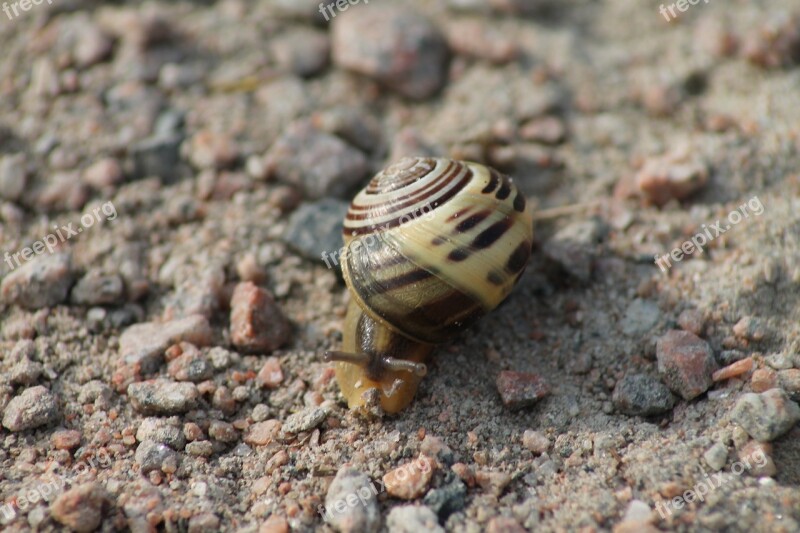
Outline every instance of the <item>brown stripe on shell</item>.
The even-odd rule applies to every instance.
[[[506,218],[496,222],[478,234],[473,240],[471,244],[472,247],[478,249],[484,249],[488,248],[504,235],[510,228],[513,222],[511,218],[506,217]]]
[[[470,250],[463,248],[457,248],[453,250],[448,254],[448,260],[455,262],[459,262],[464,260],[468,258],[470,254]]]
[[[513,201],[513,206],[516,211],[520,212],[524,212],[526,204],[525,197],[518,189],[516,195]]]
[[[491,214],[491,210],[484,210],[470,216],[458,224],[455,229],[455,233],[463,233],[468,231],[474,228],[484,220]]]
[[[487,275],[487,281],[494,285],[499,286],[503,285],[505,278],[502,274],[495,271],[490,271]]]
[[[522,241],[515,249],[510,256],[506,264],[506,269],[511,273],[518,273],[526,266],[530,253],[531,244],[526,241]]]
[[[499,178],[497,174],[494,170],[490,169],[490,180],[488,184],[484,188],[481,192],[485,194],[489,194],[493,192],[499,182]]]
[[[510,194],[512,189],[512,185],[507,177],[503,176],[502,185],[498,191],[495,196],[498,199],[503,200],[507,198]]]

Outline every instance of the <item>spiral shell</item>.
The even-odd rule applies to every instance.
[[[523,272],[529,258],[533,237],[532,214],[524,196],[509,177],[480,164],[433,158],[406,158],[377,174],[352,202],[344,223],[345,252],[342,263],[345,280],[358,304],[375,320],[413,340],[426,343],[444,342],[497,306],[509,293]]]

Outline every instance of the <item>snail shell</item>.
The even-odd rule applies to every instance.
[[[345,252],[341,258],[344,278],[352,298],[346,315],[342,352],[326,352],[325,359],[336,361],[337,382],[352,409],[367,402],[366,392],[377,388],[383,410],[393,414],[409,404],[426,369],[423,362],[435,345],[449,340],[501,303],[519,279],[529,259],[533,234],[531,209],[511,179],[493,169],[476,163],[430,158],[406,158],[378,173],[352,201],[344,223]]]

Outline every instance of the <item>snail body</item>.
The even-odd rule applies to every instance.
[[[426,372],[424,361],[437,344],[448,341],[504,301],[522,274],[529,258],[533,235],[532,214],[528,203],[509,177],[477,163],[430,158],[406,158],[378,173],[352,201],[344,222],[345,253],[341,257],[343,276],[352,297],[345,320],[342,351],[326,352],[325,360],[336,361],[336,379],[352,410],[366,404],[370,390],[376,389],[384,412],[396,413],[411,403],[419,383]]]

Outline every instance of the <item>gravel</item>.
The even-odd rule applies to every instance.
[[[671,330],[658,340],[657,347],[658,370],[668,387],[685,400],[690,400],[705,392],[712,385],[712,375],[717,368],[713,353],[708,343],[690,332],[675,330]]]
[[[742,395],[731,412],[731,419],[745,429],[750,436],[759,441],[766,442],[771,441],[788,432],[800,419],[800,406],[794,402],[790,400],[786,392],[780,389],[771,389],[760,394],[748,393]]]
[[[662,414],[670,411],[674,404],[674,397],[667,387],[655,378],[640,374],[632,374],[626,376],[615,385],[612,398],[614,405],[620,412],[632,416],[650,416]]]
[[[378,531],[381,525],[381,520],[376,496],[370,478],[365,474],[351,467],[345,466],[339,470],[329,487],[325,499],[325,520],[338,531],[345,533],[352,532],[360,532],[369,533]]]
[[[0,295],[6,304],[17,304],[27,309],[32,310],[55,306],[65,301],[73,279],[70,253],[56,253],[51,255],[44,255],[37,257],[22,265],[16,270],[4,277],[0,286]],[[31,257],[36,250],[31,248],[23,248],[20,252],[20,257],[24,260]],[[43,246],[40,253],[46,250]]]
[[[57,399],[49,390],[42,386],[35,386],[26,389],[7,403],[3,415],[2,425],[11,432],[19,432],[37,428],[56,422],[59,418],[59,411]]]
[[[200,395],[196,386],[192,383],[177,383],[164,380],[156,380],[147,382],[133,383],[126,389],[132,405],[138,412],[147,415],[172,415],[185,413],[197,406]]]

